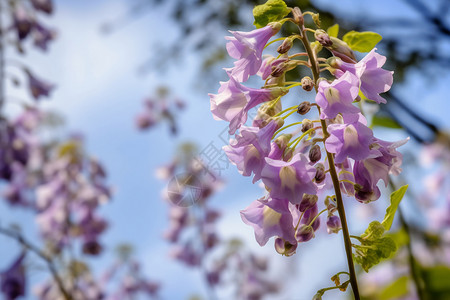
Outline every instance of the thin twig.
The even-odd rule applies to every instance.
[[[3,228],[0,227],[0,234],[3,234],[15,240],[28,250],[34,253],[46,262],[48,268],[58,287],[60,291],[63,295],[65,300],[71,300],[73,299],[69,292],[65,288],[61,278],[56,270],[56,268],[52,259],[40,249],[29,242],[19,233],[15,231]]]

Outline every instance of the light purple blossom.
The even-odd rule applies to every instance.
[[[255,237],[260,246],[264,246],[271,236],[277,236],[282,238],[292,244],[296,244],[294,233],[293,220],[292,215],[289,209],[289,203],[287,200],[277,199],[267,199],[269,200],[260,199],[252,202],[249,207],[241,211],[241,217],[244,223],[253,227],[255,231]]]
[[[16,31],[18,39],[21,41],[25,39],[29,34],[31,31],[34,22],[32,18],[23,5],[19,3],[18,3],[14,5],[13,18],[13,26],[12,28]]]
[[[373,134],[372,130],[358,120],[356,122],[341,124],[330,124],[328,127],[328,131],[330,135],[326,140],[325,145],[326,149],[331,153],[335,153],[335,163],[342,163],[348,157],[358,161],[368,158],[378,156],[381,154],[378,150],[373,149],[369,146],[373,143]]]
[[[229,129],[229,134],[234,134],[239,127],[247,121],[247,114],[250,109],[260,104],[274,99],[287,93],[288,90],[285,88],[277,87],[269,89],[255,89],[246,87],[240,84],[231,74],[228,82],[222,82],[217,94],[209,94],[210,97],[211,109],[213,116],[216,120],[224,120],[230,122]]]
[[[42,96],[49,97],[50,93],[55,87],[54,85],[46,82],[38,78],[28,70],[26,70],[26,72],[28,79],[28,85],[32,95],[35,100],[39,100],[39,98],[44,97]]]
[[[229,55],[237,60],[234,64],[235,66],[230,69],[231,73],[238,81],[243,82],[247,80],[252,75],[256,74],[260,68],[262,59],[261,58],[263,49],[269,39],[279,31],[281,27],[281,23],[270,23],[270,24],[262,28],[248,32],[234,31],[229,31],[233,36],[224,37],[229,41],[226,46]]]
[[[345,72],[345,74],[331,83],[329,83],[325,80],[320,81],[317,94],[315,100],[317,104],[322,108],[320,118],[324,119],[326,118],[330,119],[334,118],[339,114],[356,114],[361,110],[352,104],[358,95],[359,90],[358,85],[358,78],[350,72]]]
[[[34,8],[43,12],[50,14],[53,12],[53,5],[52,0],[31,0],[31,2]]]
[[[264,183],[270,191],[270,195],[274,198],[279,199],[287,199],[293,204],[299,204],[304,194],[315,194],[317,189],[316,185],[312,181],[316,173],[316,169],[309,164],[309,160],[302,154],[297,154],[288,162],[266,158],[266,164],[262,171],[262,179]]]
[[[386,57],[375,52],[377,48],[375,48],[367,54],[362,60],[355,64],[337,61],[338,66],[340,70],[337,70],[335,75],[338,78],[344,75],[348,71],[357,76],[360,81],[360,88],[363,94],[369,99],[379,103],[386,103],[385,99],[378,94],[386,92],[391,88],[393,81],[393,71],[384,70],[382,67],[386,61]]]
[[[33,33],[32,31],[34,41],[34,45],[44,51],[48,50],[48,43],[56,38],[56,31],[45,27],[41,24],[37,22],[35,22],[33,28]]]
[[[395,149],[409,141],[407,139],[392,143],[384,141],[378,139],[374,139],[374,147],[376,147],[381,154],[374,158],[370,158],[355,162],[353,169],[355,180],[355,197],[359,200],[364,202],[377,200],[381,194],[377,186],[378,180],[383,180],[387,187],[389,180],[389,174],[398,175],[401,170],[400,167],[402,160],[402,154]]]
[[[230,145],[222,147],[224,150],[231,162],[236,165],[240,173],[245,176],[250,176],[253,172],[254,176],[253,182],[258,181],[261,177],[261,171],[265,164],[265,158],[269,155],[271,148],[271,144],[270,142],[274,133],[283,125],[283,119],[279,118],[279,119],[274,120],[261,129],[257,127],[242,127],[239,135],[236,136],[236,140],[231,140]]]

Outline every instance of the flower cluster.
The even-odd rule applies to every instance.
[[[22,43],[28,39],[31,36],[33,40],[34,46],[44,51],[48,50],[48,43],[56,37],[56,31],[48,28],[36,18],[37,13],[52,14],[53,10],[53,4],[51,0],[33,0],[29,3],[25,2],[13,1],[8,1],[9,8],[12,12],[12,24],[9,28],[10,31],[14,32],[16,39],[16,45],[20,52],[24,52]]]
[[[185,103],[181,100],[177,98],[168,98],[169,93],[168,89],[164,87],[160,87],[157,91],[156,99],[151,99],[151,98],[144,100],[144,110],[137,115],[135,120],[137,128],[141,130],[145,130],[150,128],[166,120],[169,122],[170,130],[172,134],[176,134],[178,130],[176,120],[176,112],[185,109]]]
[[[231,31],[233,36],[227,38],[227,50],[230,56],[237,60],[232,68],[225,69],[229,79],[221,83],[217,94],[210,94],[211,110],[214,118],[229,121],[229,133],[236,135],[224,149],[225,153],[243,176],[253,176],[253,182],[261,180],[268,192],[266,196],[255,201],[241,213],[243,221],[254,228],[257,242],[264,246],[271,237],[275,236],[275,248],[280,254],[289,255],[295,253],[298,243],[310,240],[321,223],[320,214],[327,211],[326,225],[329,233],[337,233],[342,226],[337,211],[336,195],[326,195],[332,187],[364,204],[378,199],[381,193],[377,184],[382,179],[387,186],[389,174],[399,174],[402,156],[397,150],[406,140],[392,143],[376,138],[357,104],[363,101],[373,101],[379,104],[387,102],[380,94],[389,90],[393,80],[393,72],[383,69],[386,59],[373,49],[363,58],[357,62],[353,52],[346,43],[336,38],[330,38],[325,31],[317,28],[314,43],[309,43],[301,12],[293,9],[293,17],[270,23],[264,27],[248,32]],[[263,60],[262,53],[270,38],[279,31],[285,21],[295,22],[301,32],[273,41],[284,40],[278,48],[278,57],[268,56]],[[315,103],[299,100],[295,106],[283,110],[281,99],[290,89],[301,85],[305,91],[316,90]],[[286,82],[285,74],[298,66],[305,66],[311,69],[314,79],[306,76],[297,82]],[[292,114],[306,115],[313,108],[317,109],[317,119],[306,119],[286,124]],[[253,74],[265,81],[262,88],[254,89],[243,85]],[[301,39],[306,51],[290,54],[294,39]],[[260,105],[251,126],[245,126],[249,111]],[[322,48],[327,48],[333,56],[327,59],[318,57]],[[319,76],[326,70],[334,76],[333,81]],[[319,212],[319,207],[323,201],[325,208]]]
[[[264,295],[274,293],[278,291],[279,284],[269,281],[266,274],[267,264],[264,258],[258,257],[251,253],[245,253],[243,246],[239,241],[233,239],[229,241],[221,239],[217,232],[216,224],[220,216],[220,212],[210,206],[209,201],[222,184],[220,178],[205,167],[194,154],[195,147],[190,144],[183,144],[176,159],[166,166],[158,169],[157,176],[161,179],[170,181],[163,193],[163,197],[169,204],[169,227],[163,235],[173,246],[171,253],[172,257],[190,267],[198,267],[204,271],[204,280],[210,290],[214,290],[220,286],[224,286],[227,282],[227,274],[239,269],[232,287],[243,299],[261,299]],[[218,256],[214,253],[225,253]]]
[[[101,252],[102,247],[98,240],[100,235],[104,232],[108,225],[107,221],[96,212],[100,204],[107,202],[111,195],[110,188],[104,184],[106,174],[101,164],[94,159],[85,158],[82,152],[80,139],[72,139],[60,146],[50,159],[43,167],[42,182],[36,189],[36,196],[37,222],[44,239],[56,249],[60,249],[77,238],[81,239],[83,254],[96,255]]]

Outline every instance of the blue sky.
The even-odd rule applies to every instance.
[[[219,83],[206,91],[193,88],[196,80],[198,58],[190,55],[178,68],[171,68],[165,75],[157,70],[149,72],[145,77],[137,76],[137,67],[151,54],[155,54],[153,46],[156,41],[177,38],[176,28],[164,15],[165,9],[151,12],[146,16],[109,35],[101,35],[100,25],[120,15],[127,7],[127,1],[112,0],[90,1],[68,1],[58,0],[56,4],[56,14],[46,22],[60,30],[58,40],[51,46],[48,55],[32,50],[26,59],[37,74],[58,85],[50,100],[44,103],[42,107],[58,111],[66,117],[68,130],[82,132],[86,138],[88,152],[102,161],[109,172],[109,181],[115,191],[113,201],[101,209],[113,225],[103,239],[111,251],[117,243],[127,242],[135,245],[137,257],[144,263],[146,275],[163,283],[162,293],[165,299],[179,299],[203,290],[198,273],[189,270],[169,258],[167,252],[169,247],[162,237],[162,233],[167,226],[166,205],[159,197],[164,184],[154,177],[154,169],[171,159],[174,146],[181,141],[193,140],[202,148],[212,141],[219,142],[218,136],[227,124],[213,120],[210,113],[207,92],[216,93]],[[328,236],[324,231],[320,232],[315,240],[299,247],[297,256],[290,258],[283,258],[275,254],[270,241],[264,249],[257,246],[251,229],[240,221],[239,210],[246,207],[262,193],[257,186],[252,186],[249,179],[239,176],[235,168],[231,167],[225,173],[227,185],[224,190],[214,197],[212,204],[225,211],[223,219],[220,223],[220,232],[226,237],[238,236],[245,240],[252,250],[271,256],[278,272],[294,261],[298,267],[295,279],[289,283],[289,290],[279,299],[309,299],[316,290],[325,286],[324,279],[345,268],[343,247],[339,236]],[[189,104],[186,112],[180,115],[178,123],[182,124],[180,135],[174,138],[169,136],[166,124],[146,133],[138,132],[134,126],[134,117],[141,110],[142,98],[152,94],[155,88],[162,84],[170,86],[173,94],[181,97]],[[422,80],[420,72],[414,72],[401,90],[402,95],[414,94],[421,102],[412,104],[446,127],[450,125],[448,118],[443,118],[442,112],[449,108],[446,97],[446,82],[450,79],[449,75],[438,80],[433,90],[427,89],[429,85]],[[392,9],[378,10],[384,4],[374,1],[341,1],[340,6],[364,13],[377,11],[383,15],[394,14]],[[4,266],[17,248],[14,244],[1,237],[0,258],[0,267]],[[7,208],[0,203],[0,219],[3,225],[13,221],[22,222],[29,216],[24,213],[4,213]],[[112,255],[105,255],[99,261],[98,268],[107,267]],[[25,228],[31,235],[35,232],[34,224],[28,222]],[[26,93],[14,91],[9,87],[12,94],[18,97],[27,97]],[[402,8],[402,2],[396,0],[390,7]],[[357,227],[360,221],[354,215],[349,219]],[[329,298],[338,299],[338,294],[330,294]],[[391,134],[392,140],[403,135]],[[318,1],[326,5],[333,1]]]

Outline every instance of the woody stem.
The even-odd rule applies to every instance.
[[[336,197],[337,208],[341,222],[345,248],[350,277],[350,282],[355,299],[360,300],[356,274],[354,266],[350,236],[346,219],[346,216],[342,198],[342,194],[340,188],[339,180],[335,166],[333,154],[329,152],[325,149],[329,164],[330,175],[332,179],[334,189]],[[315,54],[312,50],[304,26],[299,27],[301,35],[301,40],[305,49],[308,54],[311,64],[311,68],[313,75],[314,85],[317,93],[317,84],[320,73],[318,63]],[[329,136],[326,121],[322,119],[320,120],[324,138],[326,139]],[[318,107],[319,113],[320,115],[320,107]]]

